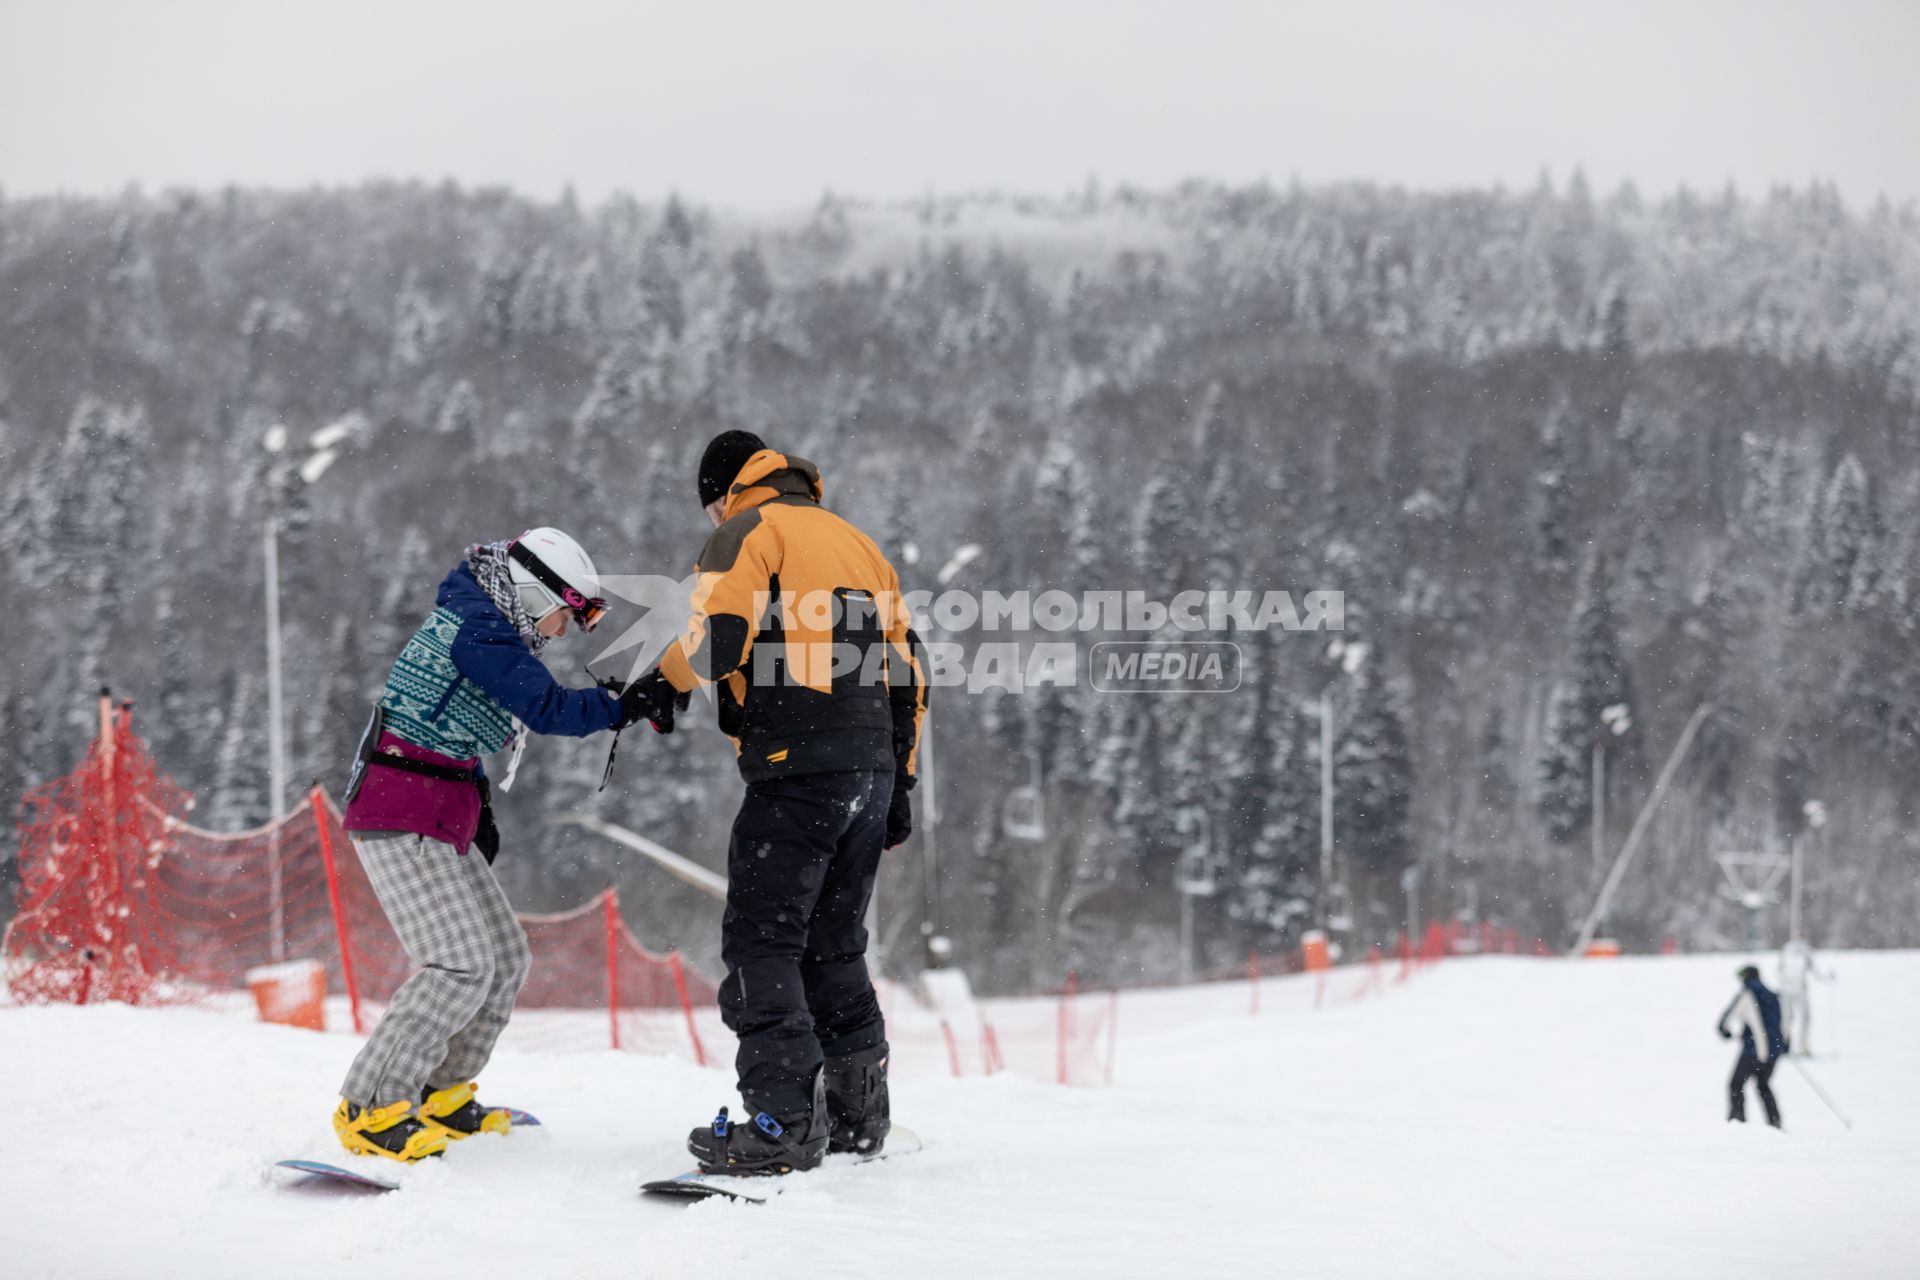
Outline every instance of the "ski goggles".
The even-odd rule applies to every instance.
[[[583,630],[592,631],[608,611],[608,603],[604,598],[587,596],[565,582],[531,551],[515,541],[509,548],[510,557],[525,568],[538,582],[555,607],[566,607],[571,611],[576,622]],[[550,611],[551,607],[535,615],[536,621]]]

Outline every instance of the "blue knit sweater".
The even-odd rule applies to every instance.
[[[455,759],[468,759],[500,751],[511,738],[513,716],[535,733],[580,737],[613,727],[620,713],[617,699],[600,688],[575,689],[558,684],[462,562],[440,584],[435,608],[398,657],[381,698],[387,728],[410,743]]]

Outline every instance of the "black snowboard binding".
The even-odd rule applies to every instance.
[[[824,1070],[825,1099],[829,1130],[829,1152],[872,1156],[881,1153],[891,1126],[887,1072],[889,1047],[884,1043],[874,1048],[827,1061]]]
[[[817,1168],[827,1152],[828,1140],[823,1075],[815,1074],[812,1108],[778,1118],[761,1109],[749,1123],[733,1123],[729,1118],[728,1109],[723,1106],[712,1124],[691,1131],[687,1146],[702,1173],[736,1175],[777,1175]]]

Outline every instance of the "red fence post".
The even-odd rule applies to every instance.
[[[1259,1015],[1259,997],[1260,967],[1257,951],[1250,948],[1248,954],[1248,969],[1250,988],[1250,1015]]]
[[[98,950],[108,961],[106,998],[111,1000],[119,987],[116,977],[119,967],[110,924],[105,923],[114,916],[120,889],[112,859],[117,855],[113,817],[116,811],[114,779],[115,723],[109,692],[103,688],[99,700],[99,749],[92,761],[97,767],[104,801],[97,811],[83,800],[81,821],[94,828],[91,832],[82,827],[85,843],[91,926],[99,945]],[[86,1005],[92,986],[93,955],[83,948],[88,967],[82,980],[80,1004]]]
[[[948,1021],[942,1018],[940,1025],[942,1033],[948,1053],[951,1073],[956,1078],[960,1078],[963,1073],[956,1038]]]
[[[618,971],[618,957],[617,952],[619,921],[617,891],[611,887],[602,894],[606,959],[606,983],[611,1049],[620,1050]]]
[[[693,1048],[696,1065],[703,1067],[707,1064],[704,1048],[699,1035],[685,980],[680,953],[676,950],[668,954],[670,969],[684,1014],[689,1035]]]
[[[363,1017],[353,962],[349,930],[345,915],[335,855],[326,820],[326,797],[322,788],[316,784],[310,791],[309,800],[312,807],[326,876],[330,906],[335,926],[344,986],[349,1000],[353,1028],[356,1034],[364,1034]]]
[[[1067,975],[1065,988],[1057,1007],[1057,1084],[1066,1085],[1069,1081],[1069,1052],[1068,1045],[1071,1034],[1072,1015],[1071,1004],[1077,989],[1077,973],[1071,969]]]
[[[1110,997],[1108,1015],[1108,1038],[1104,1080],[1105,1084],[1110,1087],[1113,1082],[1117,1043],[1118,988],[1110,989]]]

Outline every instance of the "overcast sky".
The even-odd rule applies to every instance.
[[[9,195],[178,185],[341,183],[382,176],[506,183],[548,197],[570,182],[590,200],[616,188],[750,209],[808,205],[825,189],[876,199],[991,189],[1055,193],[1098,179],[1160,185],[1195,176],[1235,181],[1376,179],[1427,188],[1532,183],[1544,165],[1560,179],[1580,164],[1601,191],[1630,176],[1646,192],[1833,178],[1852,204],[1920,198],[1920,0],[1594,0],[1263,3],[836,2],[623,4],[325,0],[0,0],[0,185]]]

